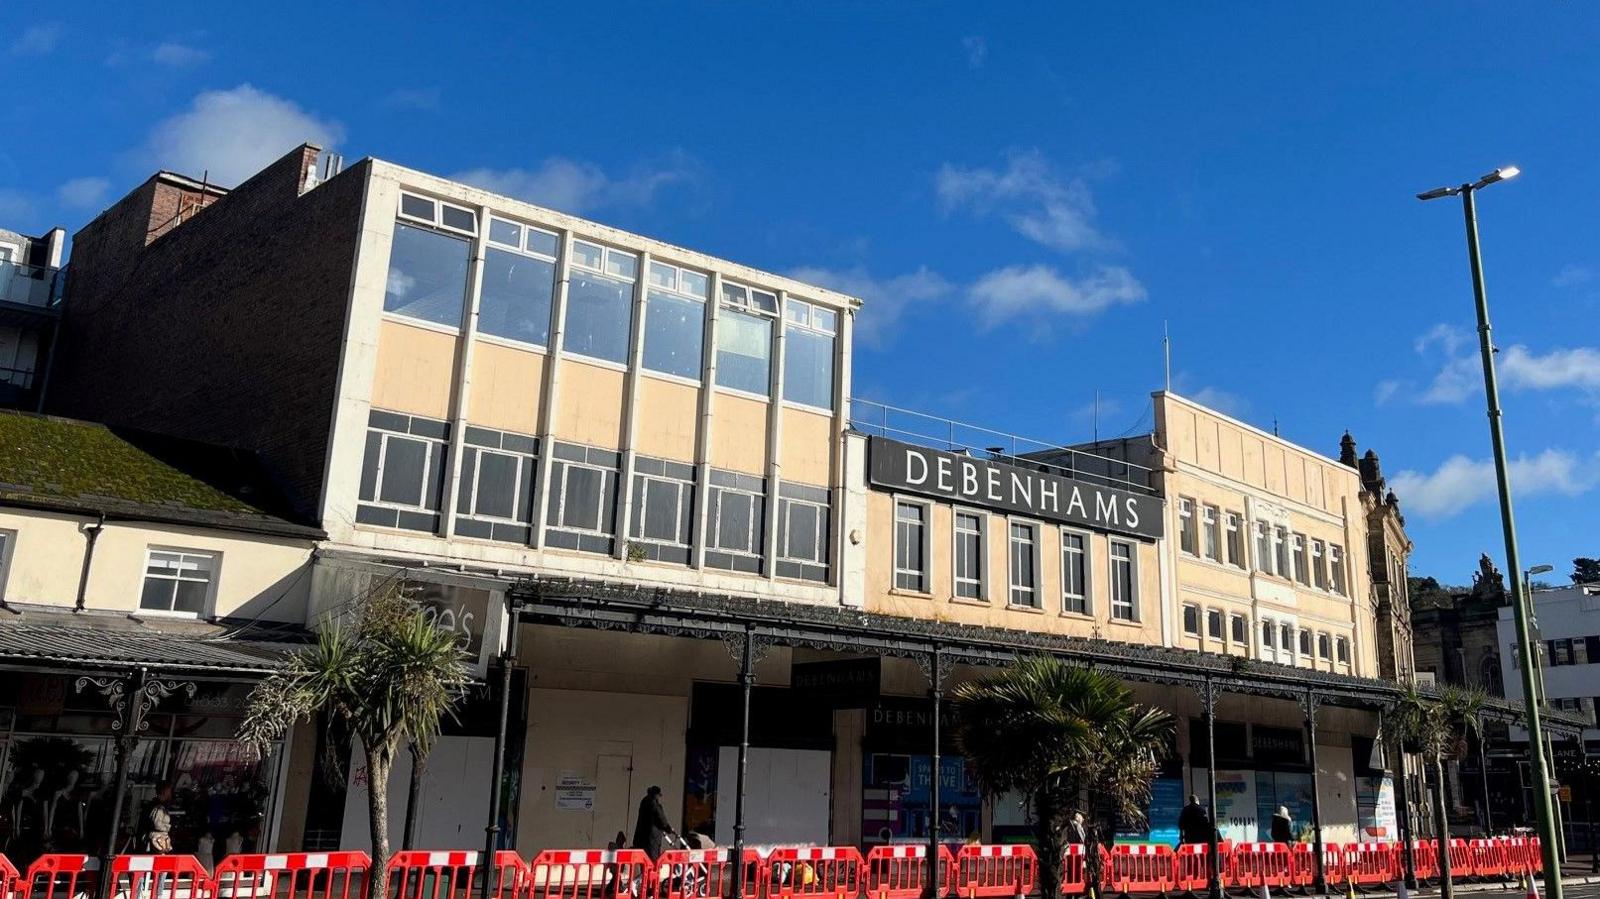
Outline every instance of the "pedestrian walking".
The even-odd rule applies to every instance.
[[[1084,814],[1080,811],[1075,811],[1067,827],[1067,843],[1081,845],[1087,843],[1087,838]]]
[[[1191,795],[1188,804],[1181,810],[1178,821],[1181,843],[1208,843],[1212,832],[1212,820],[1206,809],[1200,803],[1197,795]]]
[[[1276,812],[1272,817],[1270,826],[1271,840],[1277,843],[1290,843],[1294,841],[1293,834],[1293,823],[1286,806],[1279,806]]]
[[[633,848],[643,850],[653,862],[658,858],[663,850],[665,836],[670,834],[676,837],[676,833],[668,821],[659,798],[662,791],[660,787],[652,785],[640,803],[632,844]]]
[[[167,854],[173,852],[173,844],[171,835],[172,819],[169,807],[173,797],[173,789],[170,781],[163,781],[157,784],[154,796],[145,806],[141,813],[136,843],[140,851],[146,854]]]

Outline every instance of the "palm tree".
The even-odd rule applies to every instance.
[[[1020,659],[1014,666],[957,687],[954,697],[957,743],[972,764],[985,794],[991,798],[1014,792],[1023,794],[1029,806],[1039,855],[1042,896],[1055,896],[1059,891],[1065,830],[1075,809],[1085,811],[1091,878],[1098,881],[1098,845],[1113,834],[1119,821],[1134,826],[1143,822],[1151,784],[1171,744],[1174,723],[1166,712],[1137,703],[1128,687],[1109,674],[1067,664],[1053,657],[1039,656]]]
[[[382,871],[390,852],[387,796],[390,773],[397,753],[409,739],[424,758],[446,714],[451,714],[470,681],[457,635],[437,628],[408,597],[402,583],[389,580],[355,602],[348,628],[335,620],[321,626],[316,643],[295,655],[253,689],[236,739],[259,753],[267,751],[293,724],[324,717],[330,728],[328,765],[338,771],[351,737],[360,742],[367,764],[370,823],[374,870]]]
[[[1396,706],[1393,717],[1402,742],[1422,756],[1433,773],[1430,786],[1436,837],[1438,841],[1438,860],[1442,899],[1453,899],[1454,893],[1449,851],[1449,827],[1444,794],[1444,762],[1464,757],[1467,750],[1467,738],[1470,733],[1481,738],[1479,713],[1483,700],[1482,692],[1449,686],[1440,687],[1435,695],[1424,694],[1413,685],[1408,685]]]

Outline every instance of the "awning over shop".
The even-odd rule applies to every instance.
[[[259,677],[277,666],[290,654],[305,644],[305,635],[300,629],[233,628],[201,622],[153,623],[121,616],[28,610],[20,613],[0,611],[0,667],[15,669],[63,668],[90,669],[144,667],[159,671]]]

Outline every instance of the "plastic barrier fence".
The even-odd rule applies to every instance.
[[[1542,854],[1542,847],[1540,838],[1536,837],[1531,837],[1528,841],[1528,850],[1529,865],[1535,873],[1539,873],[1543,871],[1543,866],[1544,862]]]
[[[1181,844],[1174,853],[1174,873],[1172,879],[1174,889],[1186,893],[1199,893],[1208,888],[1210,876],[1209,867],[1209,845],[1202,843]]]
[[[1083,844],[1072,844],[1064,847],[1063,860],[1063,869],[1061,879],[1061,893],[1066,896],[1077,896],[1087,891],[1088,885],[1087,855]]]
[[[1474,873],[1477,877],[1503,879],[1506,875],[1509,868],[1508,847],[1506,841],[1494,839],[1469,839],[1469,847],[1473,860]]]
[[[1170,846],[1142,844],[1138,845],[1117,845],[1108,852],[1102,848],[1102,880],[1105,891],[1115,895],[1127,895],[1137,893],[1167,893],[1171,886],[1174,869],[1174,855]]]
[[[1264,885],[1270,887],[1287,887],[1293,885],[1302,885],[1295,882],[1291,851],[1287,843],[1244,843],[1235,845],[1226,866],[1227,874],[1224,880],[1225,886],[1257,890]],[[1310,884],[1309,877],[1304,884]]]
[[[1346,844],[1344,856],[1347,866],[1346,881],[1359,886],[1372,886],[1388,884],[1399,878],[1401,866],[1396,863],[1396,844],[1371,842]]]
[[[19,891],[19,872],[15,867],[4,855],[0,855],[0,899],[7,899]]]
[[[956,857],[957,872],[955,880],[957,899],[975,899],[979,897],[1012,897],[1029,895],[1036,887],[1038,862],[1033,847],[1026,845],[966,845],[959,850]]]
[[[928,885],[927,846],[906,844],[875,846],[866,855],[866,899],[916,899],[923,895]],[[947,895],[953,890],[956,878],[955,859],[947,847],[940,846],[938,856],[940,879],[940,896]]]
[[[357,850],[320,853],[237,854],[226,857],[217,865],[211,879],[214,885],[215,899],[365,899],[372,861],[366,853]]]
[[[214,893],[211,876],[195,857],[187,855],[122,855],[114,858],[111,863],[112,895],[116,899],[211,899]]]
[[[694,899],[728,897],[732,895],[734,876],[733,849],[710,849],[704,850],[676,849],[664,851],[658,858],[650,877],[649,892],[651,899]],[[744,877],[742,892],[744,899],[758,899],[761,887],[761,856],[754,850],[746,850],[744,854]]]
[[[623,850],[547,850],[536,855],[529,866],[527,886],[530,895],[542,899],[600,899],[604,897],[633,897],[646,896],[651,888],[654,865],[642,850],[627,849]]]
[[[779,848],[772,850],[761,869],[766,896],[772,899],[779,897],[834,897],[840,899],[856,896],[865,884],[865,861],[855,847]]]
[[[99,867],[98,860],[84,855],[49,854],[41,856],[30,864],[20,884],[30,899],[73,899],[81,894],[95,892]]]
[[[1412,843],[1413,868],[1415,877],[1420,881],[1430,881],[1439,877],[1438,845],[1436,840],[1417,840]]]
[[[1464,878],[1474,876],[1475,872],[1471,848],[1465,839],[1450,839],[1448,853],[1452,878]]]

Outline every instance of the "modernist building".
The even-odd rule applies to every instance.
[[[1118,445],[1058,448],[852,402],[849,388],[854,298],[373,159],[318,173],[316,147],[301,147],[168,229],[153,228],[195,185],[160,173],[77,233],[51,408],[63,413],[253,450],[298,517],[325,533],[311,560],[305,621],[339,610],[378,578],[398,575],[428,588],[443,625],[455,628],[511,714],[502,839],[519,850],[603,844],[630,827],[638,797],[653,784],[682,823],[730,843],[739,745],[748,742],[748,840],[860,843],[1011,833],[1023,820],[1014,802],[983,803],[941,720],[941,697],[957,682],[1028,652],[1050,652],[1116,672],[1180,718],[1179,740],[1151,811],[1158,839],[1170,832],[1186,792],[1216,793],[1228,835],[1250,838],[1270,804],[1289,804],[1303,823],[1320,817],[1328,840],[1393,833],[1377,711],[1397,693],[1385,672],[1370,572],[1358,562],[1375,512],[1357,471],[1171,394],[1156,394],[1156,432]],[[475,844],[487,812],[493,739],[471,720],[434,752],[421,844]],[[276,846],[361,845],[359,788],[330,801],[304,777],[289,780]],[[296,737],[288,764],[311,764],[316,736]]]
[[[281,751],[254,759],[233,741],[249,686],[296,646],[306,620],[313,547],[324,534],[296,519],[250,454],[143,432],[14,412],[0,416],[0,630],[0,850],[20,865],[44,851],[99,853],[133,834],[138,810],[162,779],[174,784],[175,840],[180,850],[204,856],[265,846],[279,818],[289,768]],[[117,799],[119,761],[127,767],[127,790]]]
[[[66,235],[63,229],[57,227],[42,237],[33,237],[0,228],[0,406],[33,410],[38,407],[54,337],[64,282],[62,259]]]

